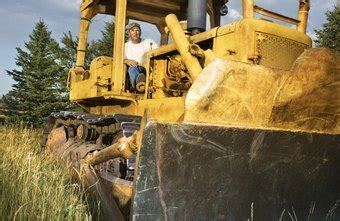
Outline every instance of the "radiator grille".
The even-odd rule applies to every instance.
[[[256,32],[256,52],[260,55],[260,59],[259,64],[269,67],[282,69],[285,70],[289,70],[294,62],[297,58],[304,50],[308,48],[308,45],[300,43],[290,39],[284,38],[269,34],[258,32]]]

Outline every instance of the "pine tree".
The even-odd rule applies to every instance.
[[[99,56],[112,56],[113,52],[113,42],[114,26],[114,22],[105,22],[104,29],[101,33],[101,37],[99,39],[91,41],[87,46],[87,49],[85,59],[85,68],[88,69],[92,60]],[[70,31],[66,34],[65,32],[61,40],[62,45],[61,52],[59,56],[61,61],[61,65],[67,70],[73,67],[75,67],[76,63],[76,58],[78,42],[78,38],[74,38]]]
[[[10,92],[4,96],[4,102],[7,108],[11,110],[7,115],[10,121],[20,121],[37,127],[42,125],[45,119],[51,112],[61,110],[68,106],[68,103],[65,99],[65,83],[66,75],[57,57],[60,52],[58,44],[51,36],[51,32],[48,31],[47,27],[43,21],[39,21],[35,26],[32,32],[29,36],[29,41],[25,45],[25,50],[17,47],[17,53],[16,64],[20,70],[6,71],[12,77],[15,82]]]
[[[101,31],[101,38],[96,41],[93,41],[91,46],[96,48],[97,49],[95,52],[95,56],[112,56],[113,54],[113,49],[114,29],[114,22],[105,22],[104,28],[105,29]]]
[[[99,56],[113,56],[113,52],[114,26],[114,21],[110,22],[105,22],[104,28],[101,32],[100,38],[96,40],[92,40],[87,46],[85,61],[85,68],[88,69],[92,60]],[[64,33],[64,35],[61,40],[62,45],[61,50],[60,58],[62,62],[62,66],[66,68],[67,70],[75,66],[77,50],[77,45],[78,39],[73,37],[70,31],[68,33]],[[127,40],[127,33],[126,38]]]
[[[66,72],[71,68],[76,66],[77,47],[78,45],[78,38],[74,38],[71,32],[70,31],[66,34],[65,32],[61,40],[62,45],[60,51],[59,58],[61,62],[62,67],[64,68]],[[98,50],[96,46],[92,45],[95,44],[91,42],[91,43],[87,45],[87,48],[85,60],[85,69],[89,68],[91,62],[95,57],[97,52],[96,51]]]
[[[326,14],[327,19],[328,23],[324,24],[322,29],[320,30],[315,30],[317,38],[318,39],[314,41],[318,47],[326,47],[337,50],[338,52],[340,49],[340,7],[337,6],[336,5],[332,11],[327,11]]]
[[[77,39],[74,40],[73,37],[72,33],[70,31],[67,33],[63,33],[63,36],[61,40],[62,45],[61,48],[59,56],[61,63],[62,66],[64,67],[65,71],[69,71],[67,70],[75,66],[76,61],[77,45]]]

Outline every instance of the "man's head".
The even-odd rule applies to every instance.
[[[139,43],[141,40],[141,29],[139,24],[134,22],[131,23],[126,27],[128,34],[130,38],[133,43]]]

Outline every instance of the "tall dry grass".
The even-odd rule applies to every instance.
[[[0,220],[99,220],[101,215],[99,208],[99,204],[89,200],[82,186],[71,180],[66,167],[56,163],[53,160],[46,158],[39,144],[41,132],[36,130],[18,127],[8,126],[2,126],[0,129]]]

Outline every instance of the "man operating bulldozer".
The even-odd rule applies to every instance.
[[[141,64],[142,58],[144,54],[154,49],[158,48],[158,45],[151,39],[141,39],[141,29],[138,23],[133,22],[127,26],[127,30],[129,37],[129,41],[125,43],[125,57],[124,62],[128,67],[128,72],[130,79],[132,90],[140,92],[144,91],[145,79],[145,73],[146,73],[145,69]]]

